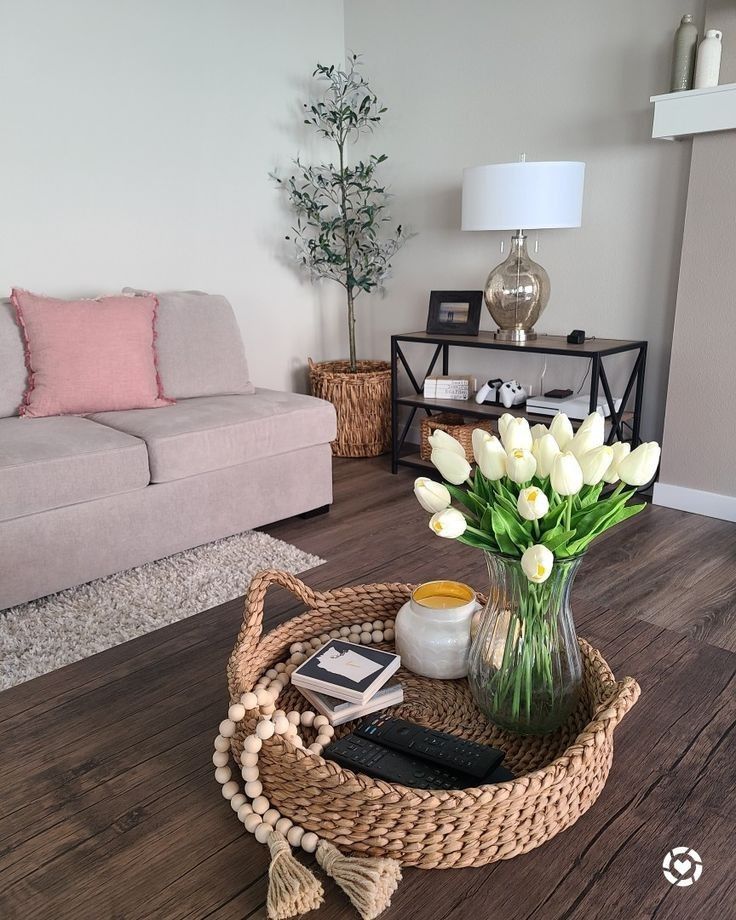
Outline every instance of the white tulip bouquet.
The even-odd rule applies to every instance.
[[[549,428],[541,424],[530,427],[527,420],[506,413],[498,420],[500,439],[479,428],[472,433],[474,472],[460,442],[438,429],[430,437],[431,461],[446,482],[442,484],[423,476],[415,480],[414,491],[421,506],[432,515],[428,526],[435,533],[493,553],[519,557],[528,580],[540,584],[550,576],[555,558],[566,559],[583,554],[594,539],[613,526],[642,511],[646,503],[628,504],[637,489],[652,480],[659,462],[660,448],[656,442],[643,443],[632,452],[628,443],[604,444],[604,417],[595,411],[587,417],[575,434],[567,415],[556,414]],[[452,507],[453,498],[462,506],[462,511]],[[609,493],[603,494],[606,486],[618,483]]]
[[[460,442],[438,429],[429,439],[432,448],[431,461],[443,477],[443,484],[420,476],[413,487],[419,503],[431,516],[428,527],[436,534],[485,551],[492,579],[489,601],[471,650],[468,679],[477,702],[493,722],[516,732],[548,732],[563,724],[576,702],[581,682],[580,656],[568,600],[570,586],[580,559],[592,541],[610,528],[643,510],[645,503],[628,504],[638,488],[652,480],[659,462],[660,447],[652,441],[631,450],[629,443],[604,444],[604,418],[597,412],[588,416],[575,434],[567,416],[558,413],[548,428],[505,413],[498,422],[500,439],[477,428],[472,435],[474,470]]]

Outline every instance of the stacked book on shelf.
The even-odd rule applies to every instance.
[[[462,400],[469,400],[477,388],[476,378],[471,376],[443,375],[441,376],[427,376],[424,381],[423,388],[423,397],[428,398]]]
[[[403,702],[403,688],[397,679],[391,679],[400,666],[400,657],[396,654],[334,638],[300,665],[291,675],[291,682],[319,712],[327,717],[334,727],[340,724]]]

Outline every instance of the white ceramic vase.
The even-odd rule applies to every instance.
[[[413,593],[411,598],[398,612],[395,623],[395,644],[403,666],[419,675],[435,679],[456,679],[466,677],[468,668],[468,658],[471,641],[471,624],[474,613],[481,608],[472,589],[459,583],[435,582],[420,586]],[[458,598],[458,605],[445,608],[436,608],[422,603],[422,595],[431,594],[432,586],[438,594],[448,584],[464,589],[464,595]]]
[[[719,81],[722,50],[722,34],[720,30],[711,29],[706,31],[705,37],[698,48],[695,73],[694,88],[699,89],[717,86]]]

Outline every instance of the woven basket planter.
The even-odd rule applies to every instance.
[[[412,789],[355,774],[322,757],[288,746],[278,734],[264,742],[259,758],[260,778],[269,801],[285,816],[342,849],[357,854],[392,857],[408,867],[441,868],[479,866],[527,852],[573,824],[594,803],[605,784],[612,761],[614,729],[639,697],[639,686],[631,677],[617,682],[599,652],[580,639],[585,681],[580,703],[565,728],[544,737],[512,735],[489,724],[476,707],[465,680],[440,681],[424,679],[402,669],[398,674],[405,688],[405,702],[394,710],[398,716],[501,748],[507,753],[504,764],[518,777],[513,781],[454,791]],[[252,687],[263,671],[288,656],[290,644],[358,621],[393,618],[412,592],[411,584],[359,585],[318,594],[288,573],[269,571],[254,577],[245,605],[244,622],[227,667],[230,697],[233,702]],[[307,611],[263,636],[261,632],[265,594],[270,583],[287,588],[306,605]],[[278,702],[282,708],[303,710],[310,707],[296,689],[288,687]],[[246,719],[231,742],[235,754],[239,757],[244,738],[253,731],[256,719]],[[337,738],[350,732],[350,723],[336,728]],[[304,729],[310,743],[312,730]]]
[[[337,414],[337,438],[332,443],[333,454],[342,457],[368,457],[380,455],[391,448],[391,366],[385,361],[359,361],[357,373],[350,373],[348,361],[330,361],[315,363],[309,358],[309,375],[312,394],[333,403]]]
[[[442,430],[459,441],[465,450],[467,457],[472,458],[473,454],[472,443],[472,433],[477,428],[483,429],[490,434],[494,434],[494,427],[493,422],[489,421],[476,420],[470,423],[465,423],[463,416],[450,413],[441,413],[423,418],[420,427],[420,453],[421,459],[426,461],[430,460],[432,450],[428,440],[435,430]]]

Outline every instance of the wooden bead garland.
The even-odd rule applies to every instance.
[[[289,847],[300,847],[305,853],[316,853],[319,862],[346,892],[364,918],[375,918],[388,904],[401,876],[400,867],[394,860],[344,857],[334,846],[281,814],[263,793],[263,787],[259,779],[258,756],[264,742],[277,734],[310,754],[320,755],[333,739],[334,728],[326,717],[308,710],[304,712],[277,710],[276,701],[290,679],[292,671],[318,649],[334,638],[365,644],[393,640],[394,620],[376,621],[342,627],[290,646],[290,657],[268,669],[256,683],[253,690],[242,694],[239,702],[232,703],[215,739],[212,759],[216,779],[238,818],[259,843],[268,844],[272,855],[268,904],[269,916],[280,919],[311,909],[321,903],[322,887],[300,863],[286,860]],[[240,758],[243,792],[228,763],[231,743],[239,722],[257,709],[258,717],[254,733],[245,738]],[[316,740],[306,748],[299,732],[300,725],[316,731]]]

